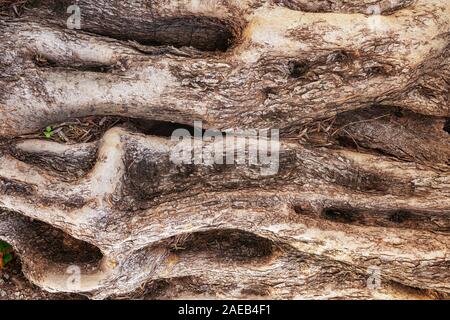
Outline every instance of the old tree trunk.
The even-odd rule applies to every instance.
[[[82,294],[94,298],[142,297],[147,298],[444,298],[450,295],[450,121],[449,89],[450,75],[450,0],[182,0],[151,0],[2,1],[0,20],[0,238],[13,246],[28,280],[49,292]],[[171,129],[192,127],[195,121],[202,121],[203,129],[280,129],[280,166],[276,175],[260,175],[258,168],[241,163],[206,166],[171,162]],[[88,133],[101,127],[88,138],[73,139],[51,128],[68,128],[64,123],[85,123],[97,123],[83,130]],[[81,30],[67,29],[68,7],[76,3],[81,11]],[[69,279],[79,270],[79,282]],[[215,147],[212,139],[205,147]],[[41,134],[47,128],[48,139]]]

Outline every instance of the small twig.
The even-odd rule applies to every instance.
[[[386,114],[375,118],[362,120],[349,123],[334,131],[331,136],[333,136],[340,131],[343,130],[349,126],[352,126],[350,125],[361,123],[374,121],[385,117],[390,115],[388,114]]]
[[[359,151],[360,148],[358,144],[354,138],[347,130],[343,129],[344,132],[352,139],[355,144],[358,151]]]

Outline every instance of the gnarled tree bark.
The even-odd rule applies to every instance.
[[[2,142],[0,158],[0,238],[11,243],[20,257],[26,277],[50,292],[76,292],[98,299],[110,297],[197,298],[444,298],[450,295],[450,179],[449,92],[450,70],[450,2],[441,0],[355,1],[288,0],[204,1],[75,1],[81,10],[81,30],[66,29],[68,1],[41,0],[29,5],[20,17],[12,17],[5,11],[0,17],[0,135]],[[164,126],[190,126],[199,119],[206,129],[281,129],[279,172],[274,175],[260,176],[259,169],[239,162],[209,166],[175,163],[169,158],[176,143],[157,130]],[[133,125],[112,127],[97,141],[69,144],[26,137],[49,125],[87,116],[120,116],[134,119]],[[75,288],[69,285],[68,268],[79,266],[82,282]],[[374,267],[380,271],[382,285],[375,289],[366,284]],[[209,141],[204,148],[214,149],[219,141]],[[257,144],[253,137],[238,142]],[[380,15],[370,15],[377,4]]]

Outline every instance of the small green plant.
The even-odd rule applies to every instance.
[[[44,132],[44,136],[48,139],[50,139],[54,134],[54,132],[51,126],[50,126],[46,127],[46,128]]]
[[[0,240],[0,270],[8,263],[13,260],[14,255],[13,254],[13,249],[11,245],[4,241]]]

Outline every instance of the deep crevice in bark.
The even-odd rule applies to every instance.
[[[60,69],[61,71],[68,70],[73,70],[82,72],[105,73],[111,72],[116,66],[115,65],[97,64],[90,64],[89,62],[84,64],[76,64],[76,63],[68,65],[58,60],[53,60],[49,57],[45,57],[40,55],[36,55],[33,60],[35,64],[38,68],[45,69],[51,69],[56,70]]]
[[[11,179],[7,179],[2,177],[0,177],[0,194],[29,196],[33,194],[33,192],[34,188],[31,186]]]
[[[23,217],[17,213],[9,212],[1,212],[2,222],[8,222],[17,221],[16,225],[6,223],[2,229],[2,232],[20,232],[23,238],[20,243],[17,243],[17,249],[19,253],[26,251],[32,250],[36,257],[32,262],[37,264],[41,263],[55,265],[71,265],[69,264],[79,265],[90,264],[95,265],[99,263],[103,256],[100,250],[96,247],[86,242],[74,238],[63,231],[41,221]],[[22,240],[30,240],[28,243]],[[42,259],[37,259],[38,255]]]
[[[299,78],[305,74],[308,70],[309,67],[307,62],[301,61],[290,61],[289,64],[289,68],[290,76],[294,78]]]
[[[297,214],[320,218],[333,222],[361,226],[370,226],[388,228],[395,228],[421,230],[429,230],[446,233],[450,231],[450,220],[445,216],[449,213],[444,212],[422,211],[407,209],[376,210],[370,209],[364,209],[348,207],[328,207],[319,211],[301,206],[294,206],[294,210]]]
[[[446,127],[445,119],[421,115],[405,110],[380,106],[372,106],[363,109],[341,113],[334,119],[332,127],[332,135],[340,146],[361,152],[365,151],[397,158],[402,161],[417,162],[433,166],[450,164],[450,138],[441,131],[442,126]]]
[[[132,31],[125,33],[122,29],[120,33],[107,32],[85,29],[100,35],[124,41],[135,41],[144,46],[173,46],[179,48],[187,46],[196,48],[205,51],[218,51],[225,52],[236,44],[240,36],[240,31],[221,20],[206,17],[202,18],[193,16],[189,17],[168,19],[162,19],[158,21],[154,21],[146,27],[145,35],[141,33],[132,33]],[[188,34],[185,30],[191,30]]]
[[[163,299],[161,300],[172,299],[176,299],[183,296],[190,297],[188,296],[197,297],[213,297],[215,293],[214,287],[213,288],[198,277],[192,276],[185,276],[181,277],[173,277],[173,278],[151,281],[143,286],[143,288],[127,296],[121,297],[113,297],[116,299],[131,299],[135,298],[139,299],[148,300]]]
[[[191,125],[182,124],[174,122],[142,119],[108,115],[100,116],[98,115],[79,118],[72,118],[60,123],[50,123],[35,132],[16,138],[11,138],[6,140],[2,140],[0,144],[0,150],[4,150],[8,151],[24,161],[28,161],[26,155],[21,155],[19,151],[14,149],[14,145],[28,140],[45,138],[44,133],[49,126],[54,132],[50,138],[46,138],[50,141],[55,141],[64,144],[71,145],[79,143],[93,143],[99,141],[108,130],[114,127],[123,127],[149,136],[170,137],[175,130],[182,129],[186,130],[193,136],[195,132],[194,123]],[[67,137],[69,141],[60,139],[62,138],[59,134],[62,130],[63,137]],[[202,134],[204,133],[206,129],[202,129]],[[88,131],[89,135],[84,134]]]
[[[201,232],[178,236],[171,241],[171,249],[173,253],[181,255],[201,255],[204,253],[215,257],[219,261],[223,260],[238,263],[247,263],[256,264],[260,261],[270,258],[276,250],[274,243],[268,239],[260,237],[250,233],[237,230],[224,230]]]
[[[96,273],[100,272],[103,255],[101,251],[96,247],[87,242],[76,239],[63,231],[43,222],[25,217],[17,213],[1,210],[0,215],[0,238],[5,239],[13,246],[16,253],[19,257],[23,266],[23,270],[26,276],[34,283],[47,288],[51,288],[54,290],[71,291],[68,282],[69,278],[74,269],[87,276],[95,277]]]
[[[192,47],[205,51],[218,51],[225,52],[239,42],[243,28],[243,20],[234,20],[205,15],[197,15],[183,8],[182,3],[178,8],[175,2],[171,8],[170,2],[165,10],[156,8],[159,4],[155,3],[156,7],[152,7],[152,3],[145,2],[133,3],[142,10],[122,15],[110,1],[104,1],[104,6],[114,11],[114,17],[94,7],[89,1],[76,1],[82,12],[82,20],[81,30],[123,41],[134,41],[144,46],[157,46]],[[50,18],[61,25],[65,24],[66,20],[69,16],[66,11],[69,6],[74,4],[70,1],[39,0],[31,2],[30,7],[35,8],[30,12],[39,14],[48,10],[46,18]],[[169,16],[166,11],[181,12],[180,16]]]
[[[3,284],[1,288],[4,290],[3,294],[7,294],[0,297],[3,301],[4,299],[9,300],[31,300],[29,299],[38,300],[88,300],[86,296],[79,294],[59,293],[51,293],[46,291],[26,278],[26,276],[23,271],[22,263],[20,257],[17,256],[1,270],[3,277],[2,282]]]

